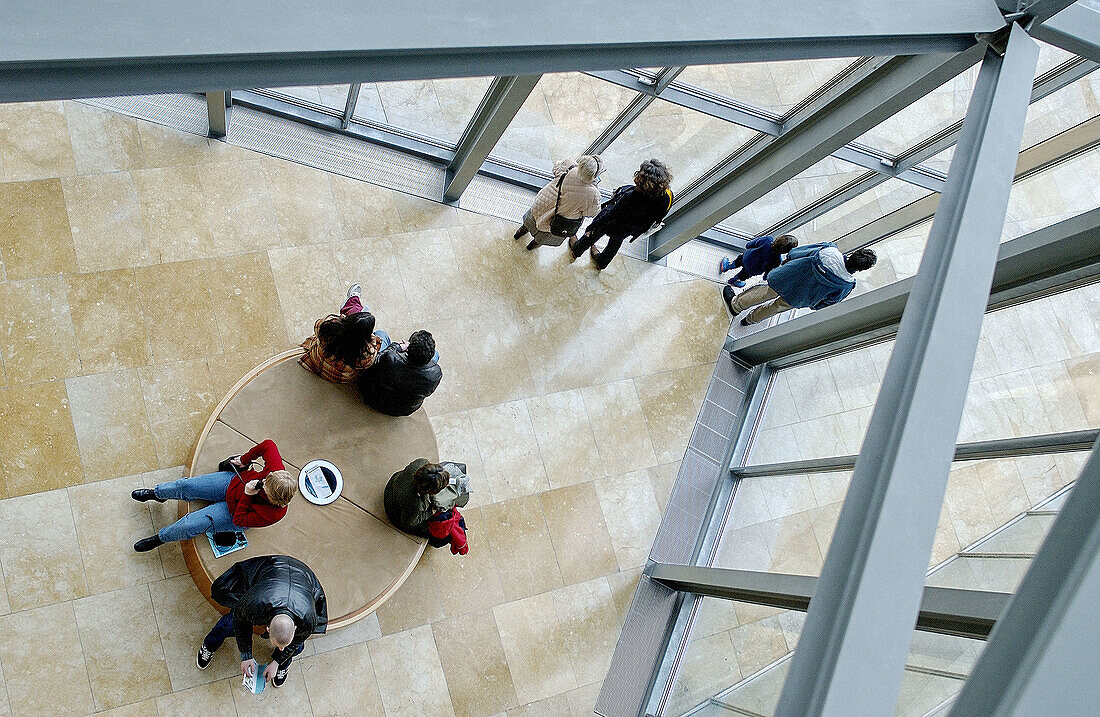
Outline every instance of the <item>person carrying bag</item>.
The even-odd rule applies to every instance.
[[[560,246],[566,238],[575,236],[586,218],[595,216],[600,210],[600,195],[597,185],[604,168],[599,156],[587,155],[578,158],[575,164],[564,159],[556,164],[554,170],[555,178],[539,191],[531,208],[525,213],[523,224],[513,235],[518,240],[530,232],[532,239],[526,248],[530,251],[539,246]]]

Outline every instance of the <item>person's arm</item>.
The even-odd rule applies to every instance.
[[[761,246],[765,244],[765,243],[772,238],[767,236],[762,236],[753,239],[749,241],[746,245],[745,249],[753,249]]]
[[[233,523],[238,526],[243,528],[254,527],[265,527],[271,524],[270,519],[255,511],[252,505],[252,495],[246,491],[238,502],[235,510],[233,514]]]
[[[272,440],[268,439],[257,444],[247,452],[241,456],[241,460],[246,466],[256,459],[262,457],[264,461],[266,470],[279,470],[283,469],[282,461],[275,443]],[[272,465],[273,462],[278,464],[278,467]]]
[[[415,497],[415,503],[403,505],[401,509],[401,518],[404,525],[409,526],[421,525],[434,515],[436,511],[430,500],[422,499],[418,493]]]
[[[233,622],[234,635],[241,657],[242,662],[253,659],[252,646],[253,625],[246,620],[240,618],[239,614],[234,613]]]
[[[555,163],[553,169],[554,177],[557,178],[566,173],[574,166],[572,161],[568,159],[563,159]]]
[[[663,197],[663,203],[661,204],[659,213],[655,219],[655,223],[661,221],[667,214],[671,208],[673,197],[671,190],[666,190],[666,191]]]

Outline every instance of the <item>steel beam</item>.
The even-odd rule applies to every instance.
[[[652,564],[644,571],[649,577],[673,589],[698,595],[805,612],[809,609],[818,581],[816,577],[777,573],[684,565]],[[924,587],[916,624],[918,630],[976,639],[985,639],[1011,598],[1011,594],[995,592],[936,587]]]
[[[457,201],[477,173],[488,156],[540,79],[541,75],[522,75],[518,76],[495,77],[465,130],[458,143],[454,158],[447,168],[444,190],[444,201]]]
[[[991,634],[988,643],[950,712],[951,717],[1006,717],[1018,715],[1076,715],[1095,714],[1100,695],[1097,679],[1096,647],[1100,642],[1100,622],[1096,618],[1096,601],[1100,591],[1100,510],[1100,445],[1099,441],[1011,601]]]
[[[349,86],[349,91],[346,100],[345,107],[343,112],[340,127],[345,130],[349,127],[356,107],[359,94],[361,90],[361,83],[354,83]]]
[[[775,713],[777,717],[892,713],[896,706],[914,623],[922,597],[928,558],[936,530],[997,255],[1001,227],[1009,199],[1015,155],[1021,140],[1038,52],[1036,43],[1014,24],[1002,57],[991,47],[986,52],[969,107],[958,151],[913,289],[914,300],[903,314],[897,339],[801,635]]]
[[[654,100],[657,94],[663,91],[684,68],[684,66],[663,68],[651,83],[647,77],[637,77],[638,84],[648,89],[639,91],[639,93],[608,125],[600,135],[584,150],[583,154],[592,155],[601,153],[631,124],[637,119]]]
[[[215,138],[223,138],[227,135],[228,129],[230,100],[228,91],[209,91],[205,93],[207,102],[208,116],[208,136]]]
[[[665,226],[651,238],[650,260],[662,258],[708,229],[771,191],[973,65],[981,59],[985,45],[975,45],[961,53],[888,58],[866,64],[863,69],[785,122],[779,137],[760,138],[748,144],[699,183],[682,193],[665,221]]]
[[[1028,32],[1035,38],[1096,62],[1100,62],[1100,12],[1078,5],[1072,5],[1045,21],[1032,26]]]

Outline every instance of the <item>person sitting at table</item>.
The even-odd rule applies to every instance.
[[[313,334],[300,345],[307,351],[298,361],[302,366],[330,382],[341,384],[354,383],[363,370],[371,366],[381,351],[391,343],[388,333],[375,329],[375,318],[361,300],[362,286],[354,283],[348,290],[347,298],[338,315],[330,315],[317,320]]]
[[[409,416],[421,407],[425,398],[433,393],[440,384],[443,373],[438,363],[439,357],[432,334],[422,330],[413,333],[406,344],[402,342],[394,343],[380,353],[372,365],[362,372],[358,380],[358,388],[365,403],[376,411],[391,416]]]
[[[464,507],[469,499],[468,482],[464,464],[448,462],[443,464],[433,463],[425,458],[418,458],[402,470],[392,475],[384,490],[384,509],[389,520],[402,531],[421,537],[428,538],[430,546],[439,547],[448,544],[448,540],[434,537],[430,534],[428,524],[432,517],[456,507]]]

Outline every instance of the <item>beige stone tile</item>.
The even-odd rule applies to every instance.
[[[161,263],[206,258],[215,254],[214,242],[204,205],[204,198],[197,167],[181,165],[148,169],[131,172],[136,192],[150,257],[154,263]]]
[[[76,260],[63,190],[58,178],[37,181],[0,183],[0,255],[8,281],[73,272],[76,268]]]
[[[552,593],[545,592],[527,598],[499,605],[493,611],[519,703],[525,704],[565,692],[578,687],[573,668],[570,647],[566,638],[567,630],[559,618]]]
[[[470,500],[466,508],[471,509],[494,502],[490,488],[485,476],[485,470],[477,445],[473,425],[466,410],[453,413],[432,416],[430,420],[435,436],[441,461],[449,460],[465,463],[467,467],[467,475],[470,480]]]
[[[272,201],[275,216],[283,246],[295,246],[336,241],[344,238],[339,214],[329,183],[329,173],[299,164],[271,157],[263,157],[262,164]]]
[[[377,317],[380,328],[389,331],[395,340],[405,337],[407,329],[413,328],[409,323],[409,307],[396,258],[396,251],[388,237],[366,237],[349,241],[334,242],[331,247],[339,280],[339,286],[345,289],[353,283],[360,283],[363,288],[362,300]],[[402,333],[394,335],[399,327]]]
[[[713,371],[713,365],[701,365],[688,368],[636,378],[634,382],[658,462],[665,463],[682,459]]]
[[[491,489],[494,501],[502,501],[525,495],[533,495],[550,487],[546,475],[526,403],[521,400],[475,409],[469,412],[479,451],[484,461],[485,475]]]
[[[435,623],[432,627],[455,714],[459,717],[478,717],[507,709],[516,705],[517,699],[493,613],[485,610]]]
[[[97,713],[102,717],[145,717],[158,714],[156,702],[155,698],[139,701]]]
[[[692,637],[684,657],[681,669],[674,684],[669,703],[671,713],[683,713],[725,688],[739,681],[743,674],[738,664],[739,657],[731,645],[729,632],[721,632],[707,637]]]
[[[141,476],[128,476],[70,488],[69,496],[82,558],[85,565],[94,566],[87,574],[87,582],[91,595],[161,580],[163,575],[160,557],[156,552],[136,553],[131,547],[137,540],[153,534],[153,525],[147,504],[135,502],[128,497],[132,490],[145,487]]]
[[[271,249],[280,245],[278,229],[265,175],[259,159],[243,160],[200,165],[199,176],[203,192],[203,202],[216,249],[221,255]]]
[[[368,643],[380,695],[388,716],[398,717],[404,715],[454,715],[431,626],[426,625],[405,632],[383,637]]]
[[[810,478],[804,475],[776,476],[766,481],[761,481],[759,486],[765,502],[768,508],[768,516],[778,518],[811,509],[818,506],[811,484]]]
[[[301,659],[301,668],[313,713],[317,717],[349,717],[356,715],[384,717],[385,713],[379,693],[367,644],[361,643]]]
[[[266,346],[238,351],[228,352],[209,357],[207,361],[209,368],[216,399],[221,400],[245,374],[276,353],[272,348]],[[280,346],[280,351],[286,348]]]
[[[603,680],[599,680],[590,684],[580,687],[567,693],[567,697],[570,711],[569,713],[571,717],[588,717],[593,714],[596,701],[603,684]]]
[[[454,297],[470,288],[465,273],[461,270],[453,251],[449,234],[438,231],[426,231],[390,235],[409,305],[411,319],[416,324],[422,324],[432,328],[439,320],[452,318],[469,312],[474,308],[463,302],[455,302]]]
[[[490,541],[481,508],[466,508],[461,510],[467,526],[467,535],[470,551],[466,556],[453,556],[448,549],[427,550],[425,559],[435,574],[436,583],[444,588],[443,599],[443,608],[448,618],[474,611],[488,609],[504,601],[504,593],[498,569],[493,557]]]
[[[0,572],[0,615],[6,614],[11,611],[6,585],[2,572]],[[0,690],[0,694],[4,693]]]
[[[186,261],[142,267],[136,271],[136,279],[142,298],[142,307],[155,361],[161,362],[203,357],[217,352],[218,330],[209,288],[203,270],[203,261]]]
[[[394,198],[397,192],[372,184],[335,175],[329,175],[331,191],[337,207],[346,239],[353,239],[371,236],[384,236],[408,230],[398,212],[396,202]]]
[[[129,173],[122,172],[66,178],[62,181],[78,269],[83,272],[99,271],[144,265],[150,263],[150,255],[145,243],[145,232],[134,186]]]
[[[305,687],[300,662],[291,663],[288,673],[287,681],[282,688],[265,688],[261,694],[255,695],[244,691],[239,680],[232,680],[232,695],[238,714],[257,715],[313,715],[307,691]]]
[[[210,141],[205,137],[162,126],[151,122],[137,121],[137,127],[147,167],[163,167],[175,165],[197,165],[211,161]]]
[[[610,574],[606,577],[615,605],[620,624],[622,625],[628,612],[636,588],[642,572],[641,567]]]
[[[112,592],[76,600],[73,605],[81,641],[91,646],[85,657],[93,695],[98,709],[107,709],[168,693],[171,689],[148,588],[142,584]]]
[[[64,281],[60,276],[0,284],[0,350],[3,354],[6,377],[9,384],[29,383],[67,377],[80,373],[81,369],[75,333],[66,296]]]
[[[623,303],[618,295],[607,295],[588,298],[578,303],[576,340],[580,342],[585,362],[587,384],[617,381],[655,370],[642,359],[643,353],[638,346]]]
[[[439,363],[444,375],[442,382],[435,393],[425,401],[424,409],[431,416],[444,414],[483,405],[478,395],[474,372],[467,357],[460,327],[452,322],[442,321],[428,324],[414,324],[414,328],[424,328],[432,333],[440,358]]]
[[[668,501],[679,472],[681,461],[677,461],[673,463],[664,464],[653,468],[646,469],[651,481],[660,512],[663,516],[667,508]]]
[[[591,371],[584,353],[584,339],[577,334],[578,302],[567,300],[557,303],[544,303],[536,306],[520,307],[515,313],[515,321],[524,336],[523,348],[538,394],[551,394],[578,388],[591,383]],[[525,283],[533,277],[529,275],[524,277]]]
[[[626,570],[643,564],[648,554],[661,518],[651,484],[645,471],[636,471],[631,473],[594,480],[594,486],[609,532],[620,570]]]
[[[200,672],[195,663],[198,646],[220,617],[218,613],[197,590],[190,575],[184,575],[150,584],[149,589],[173,691],[181,691],[197,685],[237,676],[236,685],[240,684],[240,661],[233,639],[229,639],[218,651],[206,670]]]
[[[140,295],[132,268],[110,271],[70,275],[66,277],[68,301],[76,334],[83,373],[93,373],[146,365],[152,361],[152,353],[145,326]]]
[[[584,403],[580,391],[573,390],[529,399],[526,402],[551,486],[555,488],[577,484],[603,476],[603,465]]]
[[[481,402],[485,404],[494,404],[534,396],[536,385],[524,351],[525,336],[520,326],[515,323],[514,315],[510,311],[487,312],[459,319],[466,353]],[[493,331],[487,331],[486,326],[493,326]]]
[[[791,647],[787,645],[783,628],[778,616],[772,616],[742,625],[730,631],[729,634],[742,674],[749,675],[754,673],[790,651]]]
[[[118,371],[67,379],[66,388],[86,482],[139,473],[156,465],[156,455],[150,432],[137,371],[132,368]]]
[[[87,715],[95,710],[82,646],[71,602],[57,604],[0,617],[0,661],[3,665],[8,694],[17,698],[10,700],[13,715]],[[64,699],[58,699],[58,685],[64,685]],[[42,669],[47,664],[51,669]]]
[[[464,212],[437,202],[412,195],[394,191],[392,198],[401,219],[401,224],[405,231],[435,230],[459,225],[465,222]]]
[[[157,453],[158,467],[163,468],[183,464],[188,461],[202,428],[208,420],[218,399],[212,387],[208,368],[204,358],[145,367],[138,370],[153,442]]]
[[[91,106],[78,101],[65,101],[64,111],[77,173],[82,174],[123,171],[141,168],[144,164],[144,157],[138,132],[138,122],[121,114]]]
[[[19,181],[72,175],[76,170],[68,128],[62,102],[36,102],[32,103],[7,103],[0,106],[0,157],[7,179]]]
[[[1100,353],[1095,353],[1085,356],[1066,360],[1066,369],[1081,403],[1088,426],[1095,426],[1100,424]]]
[[[569,702],[567,693],[560,693],[547,698],[535,701],[510,709],[506,713],[507,717],[558,717],[569,713]]]
[[[541,493],[539,498],[562,576],[566,584],[578,583],[617,571],[618,566],[615,555],[595,490],[591,481]]]
[[[372,613],[339,630],[331,630],[323,635],[315,635],[309,639],[306,646],[312,646],[313,654],[317,655],[366,642],[381,637],[381,631],[376,614]]]
[[[951,512],[955,532],[961,544],[965,546],[990,532],[1001,524],[993,514],[983,488],[977,468],[974,464],[956,464],[949,475],[944,504]]]
[[[564,633],[577,682],[606,674],[620,631],[620,625],[613,596],[606,579],[601,578],[565,587],[551,592]]]
[[[235,351],[271,346],[288,346],[284,321],[277,291],[267,256],[263,253],[252,253],[210,260],[202,264],[213,302],[218,329],[219,348],[224,351]]]
[[[49,490],[83,482],[83,474],[64,384],[58,380],[0,390],[0,466],[4,480],[5,497]]]
[[[233,701],[232,689],[244,689],[239,686],[240,680],[236,680],[236,686],[233,680],[220,680],[161,696],[156,699],[156,706],[158,717],[192,717],[196,715],[224,715],[231,717],[238,714]]]
[[[481,508],[494,560],[498,570],[506,599],[514,600],[561,586],[563,582],[538,498],[534,496],[527,496]]]
[[[298,344],[313,333],[313,328],[317,319],[338,312],[344,300],[347,287],[341,287],[330,247],[326,245],[308,246],[273,250],[268,253],[271,268],[285,320],[288,343]]]
[[[3,567],[10,606],[15,611],[82,597],[89,593],[68,494],[63,489],[38,494],[8,499],[0,502],[0,524],[5,528],[0,534],[0,563]]]
[[[658,464],[642,408],[633,382],[628,380],[582,389],[582,395],[604,466],[604,474],[612,476]]]
[[[768,522],[763,526],[770,536],[774,536],[772,544],[772,559],[769,567],[770,571],[815,576],[820,574],[824,554],[817,542],[808,511],[791,515],[778,520]]]
[[[387,635],[428,624],[445,617],[441,597],[444,593],[438,583],[426,557],[422,557],[420,562],[397,592],[376,611],[382,634]],[[449,549],[439,549],[448,553]]]

